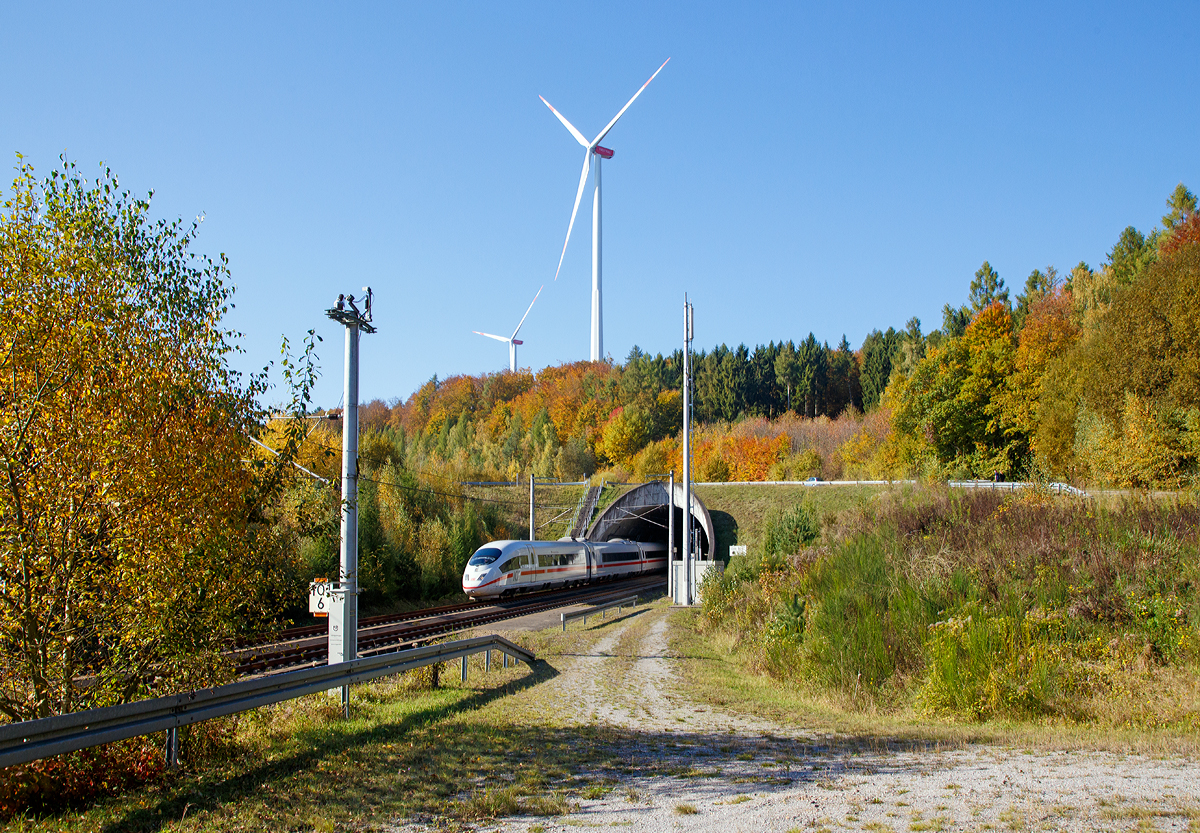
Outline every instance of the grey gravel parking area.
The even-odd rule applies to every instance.
[[[529,719],[546,719],[545,703],[561,704],[551,717],[556,733],[574,727],[590,750],[571,777],[590,786],[564,815],[499,818],[467,826],[482,831],[554,831],[584,828],[624,828],[649,831],[940,830],[1200,830],[1200,769],[1194,760],[1149,758],[1098,752],[1034,752],[987,746],[945,749],[920,744],[877,742],[831,738],[689,701],[679,693],[666,637],[667,611],[659,607],[618,623],[590,650],[572,658],[551,681],[516,697],[528,697]],[[437,824],[408,822],[389,829],[414,833],[437,828]]]

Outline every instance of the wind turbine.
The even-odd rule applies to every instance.
[[[603,159],[611,159],[615,153],[599,144],[633,102],[657,75],[670,59],[668,58],[596,137],[590,142],[560,113],[543,97],[538,96],[585,149],[582,171],[571,217],[555,277],[559,274],[589,173],[592,155],[596,156],[594,183],[592,236],[592,291],[590,357],[593,362],[603,359],[602,312],[601,179],[601,163]]]
[[[544,285],[539,289],[511,337],[506,337],[485,333],[478,331],[472,331],[477,334],[491,338],[509,344],[510,371],[515,372],[517,368],[516,359],[516,346],[523,344],[523,340],[518,340],[516,336],[541,292]]]

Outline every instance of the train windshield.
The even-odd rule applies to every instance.
[[[491,564],[501,555],[501,549],[492,547],[485,547],[478,550],[470,559],[469,564],[476,566]]]

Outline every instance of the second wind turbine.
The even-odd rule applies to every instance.
[[[541,292],[543,287],[539,287],[539,289],[524,315],[511,336],[507,338],[502,336],[476,331],[472,331],[477,334],[503,342],[507,343],[509,347],[509,354],[510,362],[509,367],[510,371],[515,373],[517,369],[516,350],[517,346],[523,344],[523,340],[518,340],[516,337],[524,322]]]
[[[599,145],[627,109],[657,75],[670,59],[668,58],[596,137],[590,142],[560,113],[543,97],[538,96],[585,149],[582,171],[571,217],[555,277],[559,274],[589,173],[592,155],[597,156],[594,180],[593,216],[592,280],[590,361],[599,361],[603,359],[602,310],[601,181],[601,163],[603,159],[611,159],[615,152]]]

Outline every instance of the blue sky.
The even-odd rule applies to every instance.
[[[362,399],[405,397],[428,378],[506,368],[507,348],[470,331],[511,332],[540,285],[547,286],[522,329],[521,366],[541,367],[587,357],[590,280],[590,202],[585,198],[561,275],[552,282],[578,179],[582,150],[537,98],[542,94],[586,135],[595,135],[665,58],[673,59],[604,141],[617,154],[604,168],[605,350],[620,362],[634,343],[653,353],[679,347],[683,293],[695,301],[697,347],[805,337],[858,345],[869,331],[920,317],[927,330],[940,325],[942,304],[964,302],[972,274],[986,258],[1016,292],[1032,269],[1100,263],[1125,226],[1154,227],[1176,182],[1200,191],[1199,4],[890,4],[571,3],[26,5],[0,4],[5,72],[0,151],[21,152],[43,173],[64,153],[89,173],[103,160],[136,192],[155,189],[155,212],[165,217],[205,215],[198,249],[228,254],[238,290],[230,324],[245,333],[239,367],[250,371],[276,359],[281,335],[297,340],[311,327],[324,336],[318,403],[334,407],[341,397],[342,333],[323,313],[340,292],[375,287],[377,334],[363,338]]]

